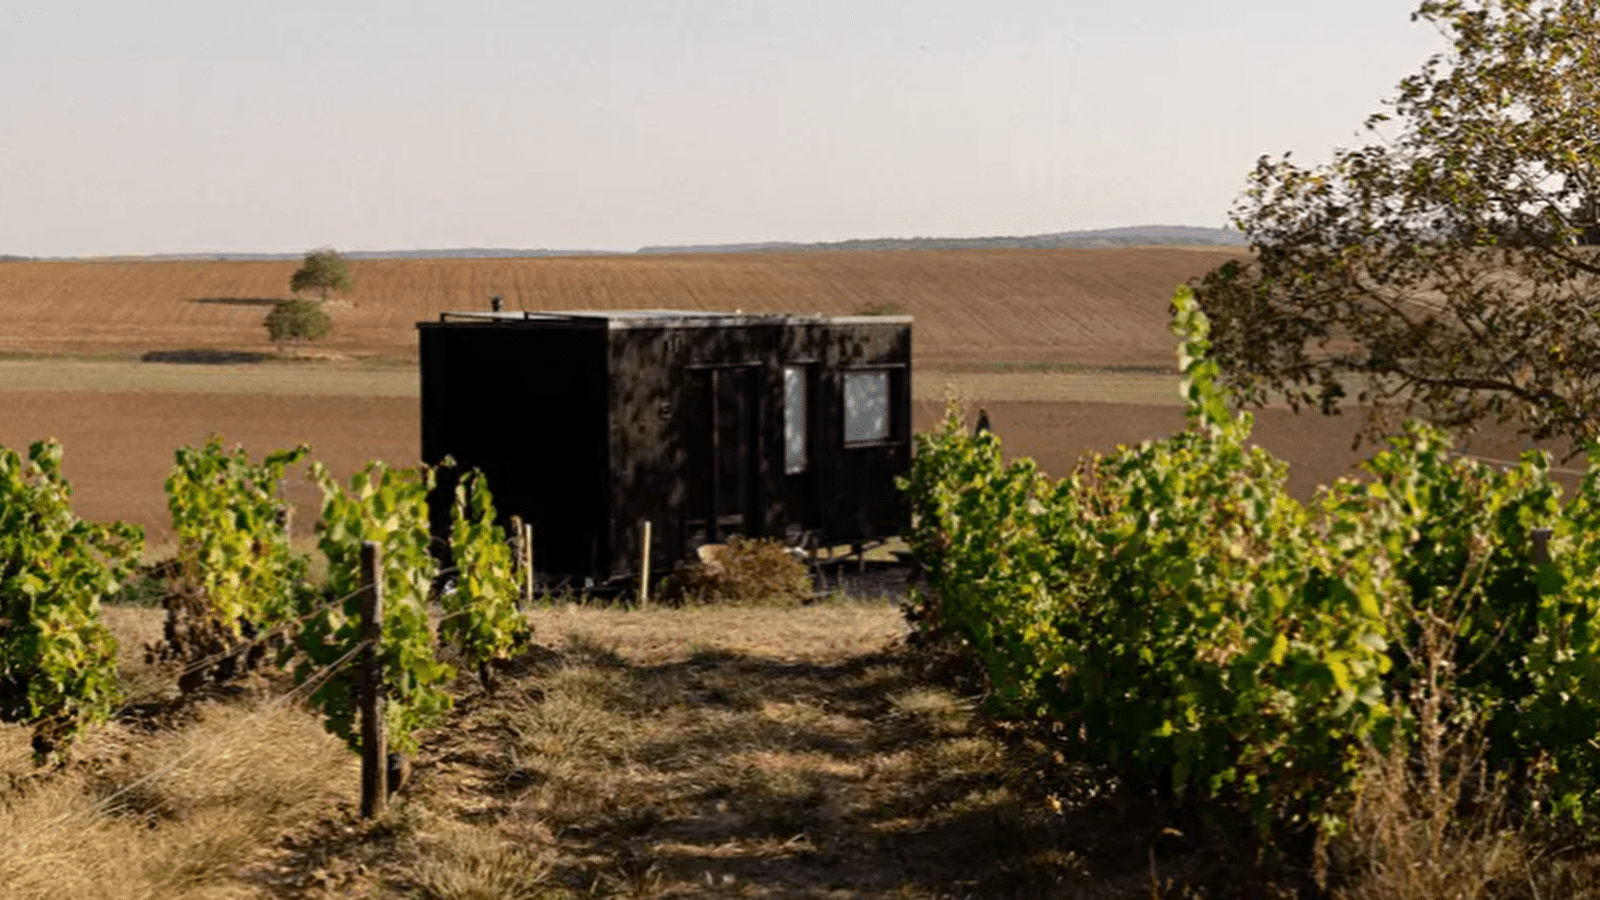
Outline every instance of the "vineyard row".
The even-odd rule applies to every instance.
[[[417,730],[440,720],[452,702],[443,687],[455,672],[440,656],[445,644],[487,680],[492,661],[506,658],[531,635],[515,605],[520,593],[509,543],[498,525],[486,479],[474,474],[460,480],[455,492],[448,552],[453,568],[442,572],[430,541],[427,497],[436,482],[433,469],[393,469],[375,461],[341,484],[318,462],[308,468],[324,494],[316,535],[328,569],[324,584],[311,582],[309,557],[291,549],[281,486],[288,468],[307,459],[308,447],[274,453],[257,463],[213,437],[204,446],[179,448],[166,488],[178,550],[165,565],[166,639],[150,652],[180,667],[179,686],[186,691],[268,661],[289,667],[330,729],[354,749],[360,745],[354,702],[362,678],[349,664],[361,647],[362,547],[370,545],[379,564],[365,578],[380,588],[386,612],[373,663],[381,674],[385,731],[399,754],[415,752]],[[143,534],[133,525],[85,523],[73,514],[59,443],[39,442],[24,455],[0,446],[0,720],[31,723],[36,761],[59,757],[86,725],[106,718],[119,704],[116,642],[99,617],[101,603],[124,593],[138,576]],[[436,628],[429,617],[435,601],[440,609]]]
[[[1329,832],[1346,822],[1375,759],[1399,759],[1460,786],[1474,771],[1524,815],[1592,823],[1600,805],[1600,584],[1600,458],[1593,458],[1576,495],[1565,501],[1542,453],[1503,469],[1452,454],[1446,435],[1414,422],[1365,465],[1365,477],[1338,481],[1304,504],[1287,493],[1287,466],[1250,442],[1251,417],[1230,411],[1208,354],[1207,322],[1186,290],[1173,300],[1190,426],[1172,437],[1085,458],[1067,478],[1052,482],[1027,458],[1006,464],[993,434],[969,435],[953,411],[942,427],[920,437],[907,488],[915,514],[909,541],[927,569],[927,588],[910,610],[919,636],[952,641],[983,668],[998,712],[1047,722],[1063,756],[1103,767],[1123,783],[1219,821],[1249,821],[1275,840]]]

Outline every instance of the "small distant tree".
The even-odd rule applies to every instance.
[[[301,267],[292,274],[290,282],[291,290],[296,294],[310,290],[320,291],[321,301],[326,302],[330,289],[345,292],[352,290],[353,284],[345,258],[333,248],[322,248],[307,253]]]
[[[296,298],[278,301],[265,319],[264,324],[273,343],[282,351],[287,342],[297,347],[302,340],[313,341],[325,336],[331,329],[331,320],[320,302]]]

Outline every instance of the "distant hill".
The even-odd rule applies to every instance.
[[[1234,230],[1186,226],[1153,225],[1023,236],[996,236],[973,238],[939,238],[935,237],[856,239],[836,242],[801,243],[791,242],[772,242],[708,245],[651,246],[639,249],[640,254],[666,253],[815,252],[908,250],[1110,248],[1131,246],[1194,245],[1246,246],[1244,234]]]
[[[403,259],[479,259],[624,255],[618,252],[585,250],[520,249],[509,248],[448,248],[390,251],[350,251],[341,253],[349,260]],[[50,261],[140,261],[165,262],[206,261],[295,261],[303,258],[303,253],[270,253],[220,252],[214,253],[154,254],[146,255],[120,255],[101,257],[51,257],[38,259]],[[0,256],[0,261],[8,259],[25,260],[30,258]]]
[[[354,251],[343,255],[350,259],[474,259],[513,258],[589,256],[620,255],[612,251],[495,248],[458,248],[454,249],[428,249],[405,251]],[[288,258],[300,259],[300,254]]]
[[[998,236],[971,238],[929,237],[856,239],[834,242],[764,242],[721,244],[647,246],[634,252],[641,254],[672,254],[774,252],[861,252],[899,250],[1108,248],[1139,246],[1246,246],[1242,233],[1227,229],[1186,226],[1152,225],[1022,236]],[[395,251],[353,251],[343,254],[353,260],[400,259],[487,259],[631,255],[626,251],[489,248],[445,248]],[[303,253],[222,253],[123,255],[103,257],[38,257],[42,260],[159,261],[274,261],[299,260]],[[23,261],[30,257],[0,255],[0,261]]]

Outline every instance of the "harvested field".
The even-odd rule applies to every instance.
[[[434,319],[442,310],[487,308],[489,295],[501,294],[510,310],[663,308],[853,314],[869,308],[893,307],[917,317],[916,353],[926,361],[1046,361],[1098,365],[1170,365],[1173,356],[1166,329],[1168,300],[1177,284],[1205,272],[1237,249],[1164,247],[1109,250],[1020,250],[634,256],[456,260],[383,260],[351,262],[354,292],[336,297],[331,306],[335,329],[320,349],[345,356],[415,358],[415,322]],[[272,301],[288,295],[287,283],[298,262],[72,262],[16,262],[0,265],[0,353],[136,356],[151,352],[270,351],[261,322]]]
[[[360,396],[349,393],[371,382],[365,373],[331,373],[317,386],[293,380],[280,385],[296,391],[253,393],[236,383],[233,389],[182,390],[184,381],[170,381],[136,392],[108,390],[114,383],[71,374],[74,364],[67,363],[63,381],[78,386],[71,390],[11,389],[0,381],[0,445],[19,448],[44,437],[55,437],[65,446],[64,472],[73,485],[78,514],[93,520],[120,520],[143,526],[152,545],[167,541],[168,522],[163,487],[176,447],[202,443],[210,433],[220,433],[229,445],[243,444],[255,455],[305,442],[341,478],[373,458],[399,465],[414,463],[420,456],[418,405],[399,379],[375,382],[396,392],[391,395]],[[1173,376],[1147,384],[1064,380],[1052,387],[1032,375],[985,379],[979,391],[972,382],[955,381],[955,395],[974,409],[981,403],[988,411],[1008,454],[1032,456],[1051,474],[1064,475],[1086,450],[1103,450],[1171,433],[1185,424]],[[1291,464],[1291,489],[1305,498],[1318,486],[1346,473],[1372,450],[1350,448],[1362,420],[1356,415],[1332,418],[1269,409],[1256,411],[1256,440]],[[298,536],[308,537],[321,497],[307,481],[294,479],[288,493],[302,512],[294,521]],[[926,377],[927,391],[913,407],[913,427],[923,431],[943,415],[939,381]],[[1472,442],[1474,451],[1495,458],[1512,458],[1522,444],[1514,434],[1492,430]],[[1068,398],[1108,391],[1124,398],[1116,403]],[[270,385],[276,375],[260,375]]]
[[[916,316],[915,428],[924,428],[942,413],[943,397],[990,409],[1008,452],[1036,457],[1051,473],[1065,473],[1082,452],[1167,434],[1182,425],[1167,312],[1172,288],[1238,251],[1219,248],[1131,248],[1118,250],[1021,250],[360,261],[352,263],[356,291],[332,302],[336,330],[319,352],[349,360],[261,360],[266,348],[261,321],[273,298],[284,296],[295,262],[25,262],[0,264],[0,443],[17,448],[48,435],[62,440],[81,515],[140,523],[157,546],[167,539],[163,482],[175,448],[217,433],[257,454],[306,441],[338,474],[348,473],[370,458],[407,465],[420,453],[414,325],[450,308],[483,308],[490,293],[505,296],[508,308],[684,308],[851,313],[890,306]],[[1358,419],[1326,419],[1273,409],[1257,415],[1260,441],[1293,463],[1293,489],[1303,497],[1365,455],[1349,449]],[[307,512],[316,509],[315,491],[297,480],[290,495]],[[1488,456],[1514,456],[1515,437],[1490,440]],[[315,515],[301,515],[296,528],[304,535]]]
[[[159,545],[168,539],[169,522],[163,485],[178,446],[202,444],[213,431],[257,455],[303,442],[312,444],[316,456],[342,478],[373,458],[399,465],[416,462],[421,454],[415,398],[314,396],[274,394],[149,393],[0,391],[0,445],[19,449],[45,437],[56,437],[64,446],[63,472],[73,486],[75,510],[87,520],[119,520],[144,526],[149,544]],[[289,483],[289,496],[302,512],[294,521],[297,534],[309,534],[320,506],[320,495],[311,483],[297,479]]]

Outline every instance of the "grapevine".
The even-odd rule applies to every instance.
[[[455,489],[450,546],[457,569],[453,578],[454,589],[445,591],[440,599],[443,618],[439,637],[455,646],[467,662],[478,667],[481,680],[488,684],[488,663],[507,658],[515,647],[526,642],[532,633],[515,605],[520,590],[513,572],[511,554],[503,529],[496,524],[492,497],[482,473],[474,472],[462,479]]]
[[[287,528],[290,509],[277,490],[287,467],[304,459],[310,449],[305,445],[268,455],[260,464],[252,464],[242,447],[227,452],[214,434],[201,448],[185,447],[176,450],[174,467],[165,485],[178,548],[174,561],[177,583],[165,602],[168,612],[165,654],[188,660],[221,656],[215,674],[226,679],[235,669],[229,650],[239,645],[241,637],[250,637],[285,620],[294,609],[296,593],[304,591],[308,565],[307,557],[292,552]],[[186,686],[194,686],[206,673],[189,671]]]
[[[1588,626],[1600,602],[1600,468],[1594,465],[1578,496],[1563,508],[1543,457],[1534,453],[1506,472],[1458,458],[1440,432],[1413,424],[1367,465],[1365,479],[1338,482],[1305,505],[1288,496],[1285,465],[1249,443],[1251,418],[1231,412],[1216,384],[1204,319],[1185,290],[1173,301],[1190,427],[1168,438],[1086,458],[1066,479],[1051,483],[1029,459],[1004,464],[995,435],[967,435],[953,410],[941,428],[920,437],[913,468],[904,482],[916,514],[907,538],[926,566],[929,587],[913,611],[918,630],[953,634],[984,664],[1000,711],[1055,719],[1065,748],[1186,803],[1221,804],[1249,813],[1261,830],[1334,825],[1359,787],[1361,754],[1409,733],[1411,686],[1422,678],[1418,622],[1444,621],[1452,642],[1440,667],[1455,710],[1485,723],[1489,765],[1519,783],[1530,808],[1558,809],[1579,817],[1600,809],[1600,764],[1593,753],[1594,721],[1600,721],[1600,634]],[[1533,534],[1550,527],[1550,559],[1535,559]]]
[[[35,723],[33,746],[37,762],[59,754],[87,724],[104,719],[117,701],[116,641],[99,619],[101,601],[116,594],[134,570],[142,550],[142,530],[122,523],[103,525],[81,521],[71,512],[69,484],[61,474],[62,447],[52,440],[33,444],[26,457],[0,446],[0,720]]]
[[[384,591],[385,613],[383,636],[378,651],[387,698],[386,727],[396,750],[407,755],[417,750],[416,730],[438,721],[452,704],[442,686],[454,675],[451,668],[436,658],[426,602],[437,566],[429,551],[427,494],[433,485],[432,470],[392,470],[380,462],[371,462],[342,487],[319,462],[312,465],[311,477],[322,487],[324,501],[317,528],[320,549],[328,561],[327,593],[336,603],[323,610],[301,609],[307,619],[297,642],[303,654],[294,674],[301,683],[321,674],[325,668],[346,657],[359,641],[360,548],[364,541],[376,541],[381,549],[380,580]],[[356,686],[354,673],[348,668],[333,672],[312,695],[312,702],[322,709],[327,727],[353,748],[360,746],[353,699]]]

